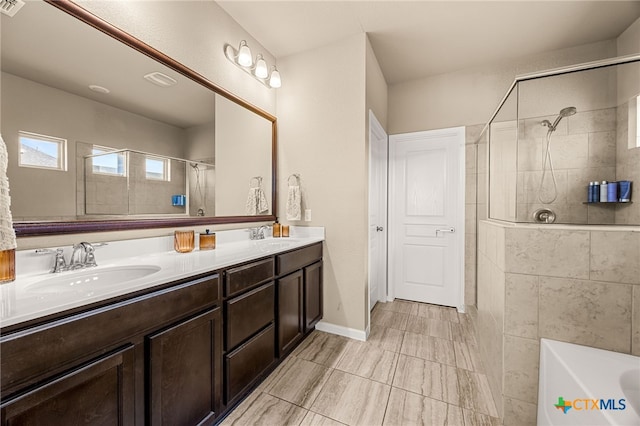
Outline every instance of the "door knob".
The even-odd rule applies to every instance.
[[[376,226],[376,231],[379,232],[383,231],[384,229],[384,228],[380,226]]]

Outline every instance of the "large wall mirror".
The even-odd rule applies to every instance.
[[[14,226],[18,236],[261,221],[274,220],[276,203],[276,118],[237,98],[188,68],[98,18],[71,2],[29,2],[12,18],[2,15],[1,132],[9,153],[8,176],[10,180]]]

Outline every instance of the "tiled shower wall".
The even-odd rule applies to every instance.
[[[480,221],[478,225],[478,297],[477,330],[480,349],[494,399],[505,425],[534,425],[536,421],[538,382],[539,338],[547,338],[640,356],[640,229],[593,228],[552,225],[507,225],[489,221]]]

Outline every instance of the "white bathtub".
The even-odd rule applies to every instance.
[[[582,426],[615,425],[640,426],[640,357],[541,338],[538,405],[537,425],[578,425]]]

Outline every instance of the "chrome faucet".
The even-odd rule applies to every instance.
[[[263,239],[265,238],[264,231],[264,230],[269,228],[269,226],[267,225],[262,225],[262,226],[255,228],[251,228],[249,229],[250,233],[250,239],[253,240],[258,240]]]
[[[55,255],[54,262],[51,272],[53,273],[57,273],[65,271],[74,270],[97,266],[95,255],[95,247],[103,246],[108,243],[101,243],[93,244],[86,242],[82,242],[74,245],[68,264],[64,258],[64,248],[57,248],[55,251],[50,249],[37,249],[34,251],[38,254],[45,254],[52,253]]]
[[[68,269],[72,270],[84,268],[89,267],[97,266],[95,260],[94,249],[93,245],[87,242],[81,242],[74,245],[70,260],[68,265]],[[76,255],[79,251],[79,255],[76,260]]]

